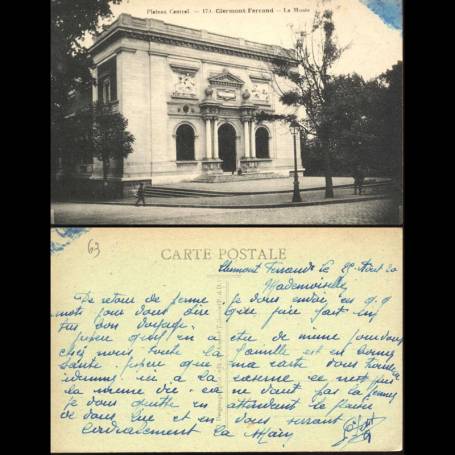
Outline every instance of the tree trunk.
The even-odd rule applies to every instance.
[[[105,199],[107,199],[107,193],[108,181],[107,180],[109,168],[109,158],[103,158],[103,192],[102,192],[104,200]]]
[[[333,184],[331,164],[331,159],[329,146],[327,142],[322,142],[322,146],[324,161],[325,187],[325,198],[334,198]]]
[[[55,148],[51,152],[51,197],[52,199],[56,198],[56,199],[60,198],[63,194],[62,182],[58,178],[58,174],[60,170],[60,166],[59,157]]]

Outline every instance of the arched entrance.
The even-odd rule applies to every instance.
[[[256,131],[255,137],[256,155],[257,158],[269,158],[269,135],[267,129],[263,127],[259,127]]]
[[[223,162],[221,165],[222,170],[225,172],[233,172],[236,168],[236,132],[234,128],[228,124],[224,124],[218,128],[218,141],[219,157]]]

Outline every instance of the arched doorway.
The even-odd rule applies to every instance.
[[[221,165],[222,170],[225,172],[233,172],[236,168],[236,132],[234,128],[228,124],[224,124],[218,128],[218,141],[219,157],[223,162]]]
[[[255,137],[256,155],[257,158],[269,158],[269,134],[266,128],[260,126],[256,131]]]
[[[194,144],[195,136],[194,131],[192,127],[186,124],[181,124],[178,128],[176,132],[176,157],[177,161],[193,160],[195,159],[194,148]]]

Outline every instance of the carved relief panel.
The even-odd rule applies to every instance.
[[[265,83],[254,83],[252,87],[251,94],[251,100],[254,102],[258,102],[268,104],[270,104],[270,88],[269,84]]]
[[[175,74],[174,81],[174,86],[172,94],[173,97],[185,97],[194,98],[197,96],[196,91],[196,82],[194,77],[188,73],[184,74]]]
[[[266,105],[272,105],[271,80],[271,76],[266,73],[256,73],[254,74],[250,74],[251,86],[251,101],[254,103]]]
[[[172,79],[171,97],[176,98],[184,98],[193,99],[197,98],[197,81],[195,76],[198,69],[190,66],[185,66],[181,65],[171,64],[173,81]]]
[[[216,100],[227,101],[233,101],[237,100],[239,95],[238,93],[243,85],[244,85],[244,81],[239,78],[231,73],[225,68],[221,73],[216,73],[211,75],[208,79],[210,85],[214,90],[216,94]]]
[[[220,88],[216,90],[217,95],[217,99],[226,100],[235,100],[236,98],[236,91],[233,89],[222,89]]]

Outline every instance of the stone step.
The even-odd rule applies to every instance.
[[[222,191],[176,187],[163,187],[151,185],[145,185],[144,192],[146,197],[171,198],[193,198],[216,197],[259,194],[291,192],[291,189],[270,191]],[[229,180],[221,180],[228,182],[245,180],[246,175],[248,180],[259,179],[270,178],[271,173],[245,174],[241,176],[226,173],[224,174],[219,174],[219,176]],[[370,192],[379,189],[390,186],[390,180],[378,181],[374,179],[367,179],[364,184],[365,189],[369,189]],[[308,188],[301,188],[300,191],[317,191],[324,190],[324,187],[312,187]],[[353,184],[345,184],[341,185],[335,185],[334,188],[344,188],[353,187]],[[275,174],[272,178],[276,178]],[[283,177],[288,179],[290,177]]]
[[[211,197],[228,196],[232,194],[227,192],[211,191],[197,190],[182,188],[173,188],[159,187],[147,185],[144,188],[144,192],[146,197],[179,197]]]
[[[230,173],[201,175],[192,180],[194,182],[215,183],[222,182],[230,182],[250,180],[272,179],[281,178],[288,178],[284,176],[271,171],[269,172],[259,172],[250,174],[246,173],[240,175],[236,174],[233,175]]]
[[[159,187],[161,186],[148,185],[148,189],[166,192],[178,192],[191,193],[197,195],[229,195],[232,193],[224,191],[207,190],[201,189],[193,189],[182,187],[173,186]]]

